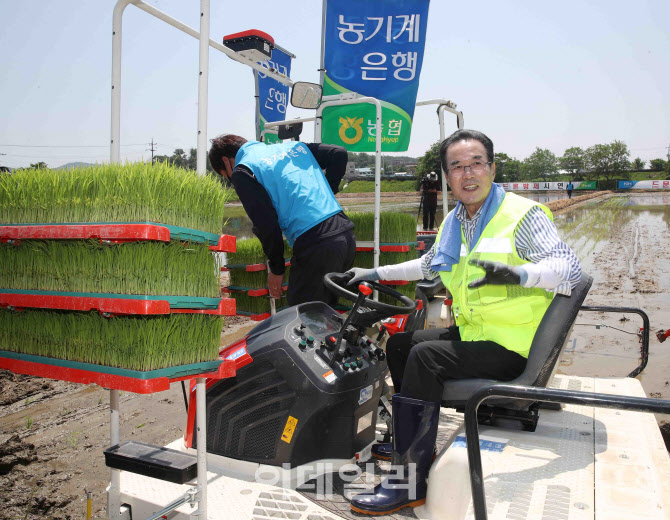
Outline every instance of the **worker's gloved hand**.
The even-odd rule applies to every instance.
[[[381,280],[376,268],[368,269],[358,268],[354,267],[343,274],[352,277],[347,285],[352,285],[362,281],[374,281]]]
[[[483,268],[486,272],[485,276],[471,282],[468,286],[470,288],[476,288],[487,284],[500,285],[521,285],[521,274],[518,268],[514,267],[498,262],[472,260],[468,263],[472,265],[477,265]]]

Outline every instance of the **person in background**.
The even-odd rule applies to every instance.
[[[441,185],[435,172],[431,172],[421,181],[420,190],[422,195],[423,211],[423,230],[430,230],[434,229],[438,195],[437,194],[441,189]]]
[[[352,222],[347,218],[335,197],[341,180],[345,173],[348,157],[346,150],[342,147],[313,143],[309,144],[292,141],[269,145],[256,141],[249,141],[234,134],[224,134],[212,140],[209,157],[213,169],[231,182],[253,225],[253,232],[259,239],[269,262],[268,286],[271,297],[281,297],[285,268],[282,232],[293,249],[286,301],[291,306],[310,301],[321,301],[333,305],[337,298],[324,286],[323,277],[330,272],[343,272],[352,267],[356,248]]]
[[[424,504],[427,488],[426,479],[433,458],[444,382],[451,379],[480,378],[508,381],[518,377],[524,370],[533,337],[555,294],[569,295],[581,278],[581,266],[573,251],[559,238],[549,210],[538,203],[506,191],[494,182],[495,172],[493,142],[481,132],[461,129],[445,139],[440,146],[440,159],[453,195],[459,202],[441,224],[434,247],[420,258],[399,264],[370,269],[352,268],[350,285],[366,280],[416,280],[440,276],[452,296],[456,325],[445,329],[433,329],[394,334],[387,342],[387,360],[396,393],[393,397],[393,443],[373,445],[373,455],[379,458],[389,458],[404,470],[400,475],[387,478],[370,493],[357,495],[351,499],[350,509],[364,514],[388,514],[403,507]]]
[[[569,181],[566,188],[568,197],[570,200],[572,193],[574,187],[572,181]]]

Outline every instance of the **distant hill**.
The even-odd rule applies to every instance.
[[[58,167],[52,168],[51,169],[56,170],[71,169],[87,167],[95,165],[91,163],[79,162],[71,162]]]

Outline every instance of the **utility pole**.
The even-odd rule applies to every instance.
[[[154,153],[155,149],[154,147],[158,144],[153,142],[153,136],[150,145],[151,143],[151,148],[146,150],[148,151],[150,150],[152,154],[152,159],[151,161],[153,165],[154,159]]]

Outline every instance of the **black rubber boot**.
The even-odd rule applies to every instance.
[[[427,490],[426,479],[432,462],[439,420],[439,403],[425,401],[404,397],[398,394],[393,397],[393,430],[394,428],[392,462],[398,472],[398,477],[388,477],[380,484],[376,486],[371,494],[360,494],[353,497],[350,505],[352,510],[361,513],[375,515],[389,514],[406,506],[414,507],[424,504]]]

